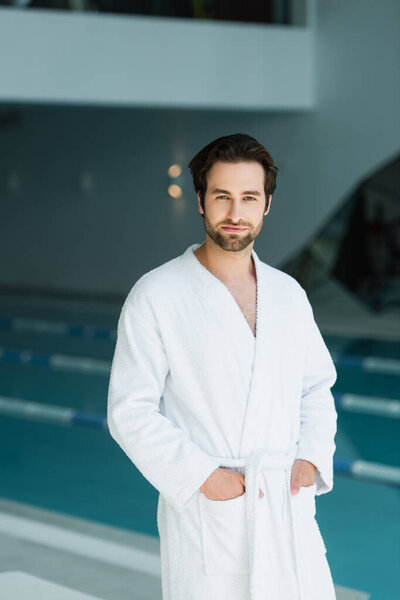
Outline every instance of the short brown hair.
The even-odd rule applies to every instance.
[[[196,193],[199,192],[201,205],[204,211],[204,202],[207,185],[207,174],[216,161],[229,162],[256,161],[263,166],[265,174],[264,183],[264,189],[266,197],[273,193],[276,187],[276,180],[278,169],[268,151],[253,137],[249,135],[240,133],[237,133],[221,137],[209,143],[192,158],[188,165],[193,178],[193,182]],[[267,209],[267,203],[265,209]]]

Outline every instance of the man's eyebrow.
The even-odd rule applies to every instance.
[[[230,195],[230,192],[227,190],[222,189],[218,188],[214,188],[216,189],[212,190],[211,194],[226,194]],[[258,196],[261,196],[261,193],[259,191],[255,190],[251,191],[252,190],[248,191],[243,191],[242,194]]]

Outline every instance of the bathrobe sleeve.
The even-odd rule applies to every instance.
[[[334,440],[337,428],[337,415],[333,396],[330,389],[334,384],[337,378],[337,373],[333,361],[315,321],[312,308],[305,291],[301,287],[301,292],[303,296],[303,311],[305,322],[306,348],[304,367],[300,414],[301,425],[296,458],[308,460],[318,468],[315,475],[316,491],[316,496],[331,491],[333,487],[333,457],[336,446]]]
[[[169,368],[166,353],[159,333],[154,322],[149,320],[148,314],[138,308],[125,301],[118,321],[117,340],[113,358],[109,383],[107,410],[107,421],[110,433],[142,474],[178,512],[183,511],[191,498],[209,476],[219,465],[216,459],[197,446],[182,429],[176,426],[160,412],[159,405]]]

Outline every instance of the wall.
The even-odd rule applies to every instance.
[[[124,295],[140,274],[184,251],[188,245],[204,239],[203,223],[198,213],[187,163],[202,146],[218,136],[240,131],[250,133],[267,146],[280,169],[271,208],[255,247],[261,259],[276,266],[299,251],[362,180],[398,153],[400,136],[400,35],[400,4],[395,0],[385,0],[384,5],[368,0],[318,1],[314,6],[312,27],[314,48],[316,108],[310,112],[127,108],[22,106],[22,124],[0,129],[0,258],[0,285],[30,286],[95,293]],[[177,160],[185,169],[183,201],[172,201],[166,193],[168,166]],[[85,194],[80,189],[80,177],[86,171],[93,174],[93,191]]]

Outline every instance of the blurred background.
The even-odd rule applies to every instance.
[[[0,515],[0,598],[66,599],[160,600],[159,542],[156,521],[157,491],[145,480],[109,434],[105,420],[108,382],[120,308],[133,283],[144,273],[184,252],[190,244],[204,241],[205,233],[187,163],[198,150],[219,136],[240,132],[255,136],[269,151],[280,170],[271,208],[254,248],[261,260],[293,275],[307,291],[316,319],[336,365],[339,376],[333,390],[338,414],[333,492],[317,498],[318,521],[325,543],[338,600],[395,600],[400,586],[400,3],[396,0],[272,0],[239,2],[223,0],[0,0],[0,450],[1,472]]]

